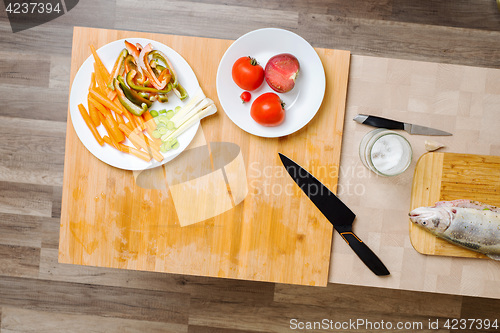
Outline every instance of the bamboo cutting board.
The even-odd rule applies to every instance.
[[[500,156],[445,153],[426,153],[419,159],[414,174],[411,201],[411,209],[423,206],[431,206],[440,200],[470,199],[493,205],[500,206]],[[452,244],[437,237],[410,222],[410,236],[413,247],[422,254],[462,257],[483,258],[489,258],[484,255]]]
[[[117,39],[139,37],[155,40],[171,47],[183,56],[193,69],[206,96],[214,100],[218,109],[217,114],[203,120],[194,144],[226,142],[238,147],[236,162],[225,166],[226,177],[219,178],[222,184],[227,181],[228,192],[214,192],[209,201],[183,200],[184,205],[192,203],[186,214],[191,218],[198,218],[191,212],[201,212],[209,206],[224,207],[219,214],[197,223],[181,226],[175,200],[179,186],[165,180],[165,186],[150,187],[139,185],[131,171],[120,170],[104,164],[89,153],[78,139],[68,115],[59,253],[59,262],[65,263],[219,277],[311,285],[326,285],[331,251],[332,227],[286,173],[279,160],[278,152],[286,154],[317,176],[328,187],[335,191],[337,183],[350,57],[349,51],[316,49],[324,66],[326,77],[326,91],[322,106],[312,121],[301,130],[284,138],[270,139],[253,136],[242,131],[231,122],[220,106],[215,86],[216,71],[220,60],[232,41],[215,39],[74,27],[71,72],[71,83],[82,63],[90,54],[88,46],[91,42],[98,48]],[[242,180],[231,176],[231,169],[243,172],[244,190],[235,194],[232,185]],[[200,184],[206,178],[200,177]]]

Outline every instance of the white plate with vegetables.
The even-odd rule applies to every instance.
[[[70,113],[72,122],[79,139],[92,154],[105,163],[118,168],[128,170],[142,170],[161,165],[175,158],[187,147],[194,137],[199,127],[199,119],[214,112],[215,108],[203,94],[195,74],[189,65],[177,52],[165,45],[152,40],[141,38],[126,38],[132,47],[139,44],[144,48],[150,43],[153,51],[146,55],[148,68],[144,70],[135,68],[136,76],[127,77],[134,65],[137,65],[143,55],[138,47],[134,63],[132,52],[127,52],[131,57],[117,61],[125,46],[125,39],[114,41],[97,50],[98,57],[109,73],[108,97],[105,92],[98,96],[99,90],[94,86],[94,94],[89,89],[93,78],[97,76],[93,71],[96,67],[99,72],[99,64],[95,67],[93,54],[89,56],[77,72],[71,88],[70,99]],[[135,101],[135,105],[127,105],[134,96],[122,94],[130,87],[129,82],[151,89],[135,90],[143,98],[149,100],[148,104]],[[104,117],[106,112],[110,112],[125,136],[125,140],[118,143],[111,134],[115,132],[111,119]],[[134,130],[141,121],[132,115],[132,111],[142,111],[150,113],[141,117],[144,130],[136,130],[132,137],[125,133]],[[177,91],[173,91],[171,83],[174,76],[181,85]],[[121,73],[121,82],[111,80],[115,71]],[[161,61],[161,55],[154,59],[155,51],[167,58],[167,65]],[[113,89],[117,98],[111,99],[114,95],[109,88],[114,86],[114,82],[120,89]],[[102,146],[95,135],[95,130],[105,142]],[[171,85],[160,89],[162,81],[166,81]],[[139,72],[143,72],[141,84],[133,80],[141,77]],[[189,96],[182,100],[181,92],[186,92]],[[164,68],[173,67],[174,75]],[[95,125],[93,129],[83,117]],[[94,99],[89,107],[88,96]],[[82,107],[88,113],[89,117],[82,113]],[[206,104],[204,109],[199,108],[202,102]],[[94,102],[102,105],[98,108],[94,107]],[[119,116],[118,112],[130,111]],[[112,104],[108,105],[109,101],[115,103],[114,108]],[[156,116],[152,120],[149,114]],[[145,147],[140,149],[145,142]],[[151,161],[146,161],[148,156]],[[151,147],[147,145],[152,142]]]
[[[322,62],[314,49],[306,40],[294,33],[286,30],[273,28],[266,28],[250,32],[237,39],[226,51],[220,62],[217,74],[217,93],[222,106],[226,114],[238,127],[251,134],[263,137],[281,137],[294,133],[303,127],[315,116],[321,105],[325,93],[326,79]],[[270,86],[266,68],[266,78],[258,88],[251,91],[251,100],[242,104],[241,94],[246,90],[237,85],[233,79],[232,69],[237,60],[243,57],[253,57],[264,69],[270,59],[277,55],[292,54],[300,64],[300,68],[290,90],[286,92],[281,92]],[[269,123],[264,126],[251,112],[252,106],[257,99],[265,93],[275,93],[284,103],[285,116],[283,121],[278,120],[277,124]]]

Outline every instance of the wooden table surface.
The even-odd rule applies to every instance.
[[[311,321],[326,318],[337,321],[361,318],[372,320],[426,322],[439,319],[441,326],[449,318],[499,318],[500,301],[493,299],[331,283],[325,288],[290,286],[286,285],[87,267],[57,263],[71,54],[72,29],[74,25],[226,39],[235,39],[246,32],[263,27],[279,27],[298,33],[316,47],[351,50],[354,58],[372,56],[500,69],[500,16],[495,1],[483,0],[439,1],[435,0],[411,1],[402,0],[364,1],[259,1],[244,3],[233,0],[142,2],[127,0],[104,1],[88,0],[79,2],[71,11],[55,20],[25,31],[13,33],[3,7],[0,11],[0,41],[2,57],[0,61],[0,229],[0,332],[54,332],[54,326],[65,332],[121,332],[127,329],[132,332],[288,332],[292,318]]]
[[[59,255],[60,263],[139,270],[306,285],[327,286],[333,229],[330,223],[322,223],[323,216],[285,173],[277,153],[283,153],[309,169],[329,188],[335,189],[337,184],[346,99],[350,56],[350,51],[315,49],[325,69],[327,91],[315,117],[301,130],[280,139],[261,138],[244,132],[232,122],[221,107],[215,82],[219,62],[232,41],[218,39],[75,27],[74,31],[71,74],[72,80],[89,54],[88,45],[93,44],[98,48],[115,40],[138,37],[150,39],[167,45],[181,54],[194,70],[204,94],[215,102],[219,112],[203,121],[193,141],[175,160],[153,170],[137,172],[115,168],[103,163],[86,149],[75,132],[73,125],[77,119],[72,111],[67,128]],[[164,183],[164,187],[150,188],[141,180],[149,174],[157,184]],[[206,161],[200,157],[200,152],[209,142],[211,149]],[[201,165],[209,165],[212,160],[214,170],[199,170]],[[230,155],[228,145],[239,151]],[[306,89],[297,87],[304,97]],[[76,110],[76,102],[68,107]],[[173,108],[171,102],[163,107]]]

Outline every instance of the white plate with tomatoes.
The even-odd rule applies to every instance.
[[[326,80],[324,69],[321,61],[315,50],[306,40],[294,33],[286,30],[273,28],[266,28],[250,32],[237,39],[226,51],[219,64],[216,84],[218,96],[222,107],[230,119],[243,130],[251,134],[262,137],[282,137],[293,133],[301,129],[315,116],[321,105],[325,94]],[[237,60],[243,57],[250,57],[255,59],[264,69],[269,59],[281,53],[289,53],[296,57],[300,64],[300,68],[293,89],[285,93],[274,91],[265,80],[257,89],[250,91],[251,95],[250,101],[243,103],[240,97],[246,90],[239,87],[233,79],[233,66]],[[255,110],[259,111],[267,107],[276,108],[276,99],[258,98],[266,93],[275,93],[284,104],[285,118],[279,125],[271,126],[266,126],[259,123],[260,118],[251,116],[252,104]]]

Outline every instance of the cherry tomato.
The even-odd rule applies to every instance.
[[[254,58],[248,57],[241,57],[233,64],[232,71],[232,77],[234,82],[241,88],[248,91],[252,91],[258,88],[262,83],[264,79],[264,69],[257,62]]]
[[[285,117],[284,103],[283,103],[278,95],[272,92],[268,92],[261,95],[252,103],[250,115],[255,121],[261,125],[266,126],[276,126],[280,124],[284,121]]]
[[[251,99],[251,93],[247,91],[244,91],[240,96],[241,99],[243,103],[249,102]]]

